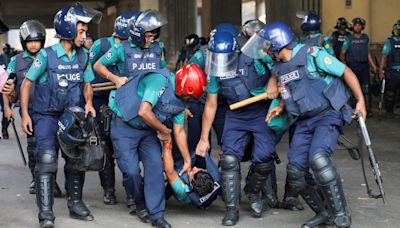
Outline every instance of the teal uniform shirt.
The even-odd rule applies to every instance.
[[[254,59],[253,64],[257,73],[264,74],[265,74],[267,70],[266,68],[267,66],[270,70],[272,67],[272,60],[270,56],[266,55],[263,59],[259,60]],[[207,92],[211,94],[217,94],[219,90],[219,84],[217,78],[214,76],[210,76],[209,75],[208,80]],[[256,91],[251,91],[253,95],[257,95],[260,91],[258,90]]]
[[[117,65],[118,69],[120,72],[124,72],[125,68],[125,52],[122,44],[120,43],[116,43],[98,60],[105,66],[109,66],[115,64]],[[164,69],[166,65],[166,61],[164,51],[161,58],[161,65]],[[140,49],[140,47],[131,42],[130,43],[130,47]],[[150,48],[151,48],[155,45],[151,43]],[[160,46],[162,47],[163,45],[160,41]]]
[[[154,108],[160,98],[159,93],[160,95],[167,85],[168,81],[164,76],[157,73],[150,73],[141,80],[138,85],[138,94],[142,102],[146,101],[147,102],[151,103]],[[115,102],[115,89],[110,95],[109,105],[114,112],[122,119],[122,115],[119,107]],[[182,112],[172,118],[173,122],[175,124],[184,125],[184,112]],[[172,83],[174,92],[175,90],[175,76],[171,71],[170,75],[170,79]]]
[[[7,73],[10,75],[12,73],[16,74],[16,56],[13,56],[10,60],[10,61],[7,68]],[[25,59],[29,59],[34,60],[34,58],[30,56],[26,50],[22,53],[22,57]]]
[[[391,46],[390,39],[394,39],[395,41],[399,41],[398,37],[394,36],[392,36],[387,39],[386,40],[383,47],[382,51],[382,55],[389,56],[391,51]],[[392,66],[391,68],[396,70],[400,70],[400,66]]]
[[[90,49],[89,54],[89,60],[92,66],[94,65],[97,60],[102,56],[100,56],[101,50],[101,40],[99,39],[97,40],[96,40]],[[111,45],[112,48],[115,44],[115,42],[114,37],[110,37],[105,38]]]
[[[307,62],[307,68],[311,75],[315,77],[320,77],[317,68],[314,63],[314,59],[319,69],[327,74],[323,79],[329,84],[333,80],[332,76],[342,77],[346,66],[336,58],[329,54],[326,50],[322,48],[317,46],[313,46],[308,49]],[[292,51],[291,59],[293,58],[304,44],[297,44]]]
[[[27,78],[32,81],[37,81],[37,79],[39,83],[45,83],[48,76],[46,69],[48,62],[48,57],[46,51],[42,48],[38,54],[37,54],[36,58],[26,75],[26,79]],[[72,54],[70,59],[62,46],[60,42],[49,47],[56,52],[57,57],[62,59],[63,61],[70,62],[74,60],[76,56],[76,50],[72,50]],[[85,83],[90,83],[94,78],[94,74],[89,60],[83,75],[83,79]],[[88,56],[88,51],[83,48],[82,49]]]
[[[197,50],[192,57],[188,60],[188,64],[194,64],[192,63],[199,65],[197,66],[201,66],[199,67],[204,70],[205,68],[205,60],[203,56],[202,50]]]
[[[346,36],[346,37],[341,49],[343,51],[347,51],[351,43],[349,36]],[[369,51],[371,49],[370,44],[371,43],[368,43],[368,47]],[[354,34],[355,33],[351,34],[354,35]],[[360,35],[361,37],[361,34]]]
[[[171,187],[174,192],[175,197],[181,202],[185,204],[191,204],[191,201],[187,194],[188,193],[190,192],[190,188],[187,184],[182,181],[181,177],[177,177],[179,178],[172,184],[171,183]]]
[[[303,44],[306,39],[315,38],[321,37],[322,35],[321,41],[321,47],[323,47],[329,54],[334,55],[334,52],[331,42],[330,38],[321,34],[323,33],[316,33],[314,34],[303,35],[298,39],[298,43],[299,43]]]

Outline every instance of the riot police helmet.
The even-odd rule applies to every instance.
[[[20,27],[19,35],[21,44],[24,50],[26,50],[26,42],[31,41],[40,41],[41,43],[41,48],[45,47],[44,46],[45,41],[46,37],[46,31],[44,25],[40,22],[36,20],[28,20],[23,23]]]
[[[154,39],[158,39],[160,35],[160,29],[163,25],[167,24],[167,21],[158,11],[149,9],[135,16],[129,23],[129,32],[132,42],[137,45],[142,47],[146,44],[145,33],[148,32],[155,34]]]
[[[201,68],[196,64],[189,64],[181,67],[176,73],[176,92],[175,90],[176,95],[180,97],[185,96],[190,96],[195,99],[199,99],[204,93],[207,86],[207,80],[205,75]]]
[[[297,12],[296,15],[299,19],[302,19],[302,22],[300,27],[302,31],[307,33],[310,32],[318,32],[320,29],[321,22],[321,18],[316,14],[312,12],[304,12],[300,11],[302,12]]]
[[[112,36],[120,38],[122,40],[127,40],[129,37],[129,30],[128,28],[130,20],[131,20],[140,13],[138,12],[132,12],[128,11],[123,13],[116,18],[114,25],[114,32],[112,35]]]

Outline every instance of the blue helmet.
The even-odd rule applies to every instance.
[[[123,40],[125,40],[129,38],[129,31],[128,27],[130,20],[131,20],[140,13],[130,12],[125,12],[117,17],[114,24],[114,32],[112,35],[115,37],[117,37]]]
[[[217,32],[227,32],[231,34],[235,37],[239,35],[240,32],[238,28],[232,24],[228,23],[221,23],[217,25],[216,25],[214,29],[210,32],[210,37],[214,35]]]
[[[97,24],[99,23],[102,17],[102,13],[96,10],[82,6],[81,4],[77,3],[75,6],[65,7],[56,13],[54,20],[54,27],[56,31],[56,38],[67,40],[72,40],[76,37],[77,33],[76,29],[78,22],[88,23],[93,22]]]
[[[300,27],[303,32],[316,32],[320,30],[321,20],[321,19],[317,14],[310,12],[299,12],[295,15],[299,18],[303,20],[301,25]]]
[[[259,49],[263,51],[270,50],[274,52],[278,51],[285,47],[289,45],[295,44],[294,39],[295,39],[295,35],[288,25],[282,22],[272,22],[267,24],[254,36],[252,36],[242,49],[243,53],[254,58],[255,53],[260,53]],[[262,56],[257,57],[262,59]]]
[[[57,134],[60,140],[63,144],[73,146],[78,145],[86,141],[87,136],[87,132],[84,126],[86,121],[85,118],[85,111],[80,107],[75,106],[67,108],[61,116],[58,122],[59,128]]]
[[[361,17],[357,17],[353,19],[352,22],[352,26],[354,26],[355,24],[359,24],[363,27],[361,28],[364,29],[366,25],[366,21],[362,18]]]
[[[157,11],[149,9],[135,16],[134,17],[129,23],[129,32],[131,39],[133,43],[139,46],[144,46],[146,42],[145,35],[146,32],[151,32],[156,34],[155,39],[159,38],[160,33],[160,29],[163,25],[167,24],[167,20]]]
[[[218,77],[229,77],[234,76],[237,70],[237,62],[239,56],[238,45],[235,36],[228,32],[216,32],[210,39],[208,46],[208,50],[206,62],[206,74]]]

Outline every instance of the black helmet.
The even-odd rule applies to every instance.
[[[333,28],[337,29],[344,25],[346,26],[346,30],[347,29],[349,24],[347,20],[345,19],[347,18],[341,17],[339,18],[338,18],[336,22],[336,26]]]
[[[400,35],[400,21],[397,21],[393,26],[393,31],[392,29],[393,35],[398,36]]]
[[[189,34],[191,35],[187,35],[185,39],[185,44],[188,46],[186,47],[192,48],[196,47],[199,43],[199,39],[198,35],[194,34]]]
[[[45,28],[43,24],[36,20],[30,20],[26,21],[20,26],[20,30],[19,35],[21,44],[24,50],[26,50],[26,42],[29,41],[40,41],[41,43],[41,48],[43,48],[45,42],[46,36],[46,32]]]
[[[316,14],[312,12],[297,12],[296,16],[300,19],[302,19],[301,30],[304,32],[316,32],[320,30],[321,20],[321,18]]]
[[[364,29],[366,25],[366,22],[363,18],[359,17],[355,17],[352,21],[352,28],[355,24],[359,24],[363,27],[361,28]]]

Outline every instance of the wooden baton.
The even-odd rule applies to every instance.
[[[234,110],[248,105],[253,103],[257,102],[266,98],[268,98],[268,94],[267,93],[263,93],[256,96],[240,101],[230,105],[230,107],[229,105],[230,110]]]

